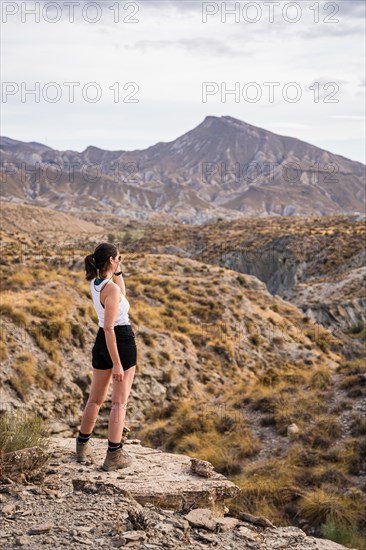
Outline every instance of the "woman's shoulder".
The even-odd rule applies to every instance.
[[[110,281],[104,286],[106,287],[106,291],[105,294],[108,295],[114,296],[118,296],[121,291],[121,290],[118,284],[112,281]]]

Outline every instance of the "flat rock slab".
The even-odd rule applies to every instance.
[[[169,453],[142,446],[138,440],[127,440],[124,445],[124,449],[132,456],[133,462],[129,467],[110,472],[104,472],[101,467],[105,457],[107,446],[107,440],[93,438],[93,463],[83,464],[77,463],[75,457],[75,438],[67,438],[53,437],[51,445],[52,451],[51,466],[54,460],[66,483],[67,477],[76,489],[94,491],[103,490],[103,486],[108,486],[110,490],[123,493],[128,492],[139,504],[151,503],[158,507],[181,511],[187,511],[193,504],[201,508],[208,508],[218,515],[222,514],[226,511],[225,500],[235,496],[240,492],[239,487],[220,474],[214,471],[211,477],[205,478],[191,472],[191,458],[182,454]]]

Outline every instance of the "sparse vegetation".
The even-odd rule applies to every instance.
[[[48,423],[39,416],[32,414],[27,411],[21,409],[13,412],[7,411],[2,411],[0,415],[0,453],[7,453],[26,448],[37,446],[46,449],[49,443],[49,432]]]
[[[361,359],[349,359],[334,370],[334,337],[292,305],[262,292],[250,276],[211,265],[201,265],[193,259],[173,258],[163,254],[145,254],[143,241],[159,246],[173,235],[172,242],[185,249],[184,239],[192,229],[164,230],[152,228],[140,233],[133,226],[120,229],[115,224],[106,238],[111,242],[123,242],[127,249],[132,243],[144,260],[128,269],[127,289],[132,323],[136,323],[142,362],[155,368],[159,382],[166,387],[168,398],[144,411],[147,421],[139,436],[147,444],[205,459],[241,486],[239,502],[230,504],[231,512],[241,508],[258,515],[264,515],[279,525],[289,525],[303,519],[320,534],[343,544],[360,545],[365,523],[355,508],[364,510],[364,497],[357,492],[358,478],[365,470],[365,419],[355,406],[364,396],[366,368]],[[46,253],[38,257],[33,253],[20,258],[16,273],[10,274],[5,262],[1,267],[5,292],[0,311],[8,322],[28,335],[37,353],[20,348],[16,332],[0,339],[0,357],[9,368],[12,394],[24,400],[39,388],[49,392],[59,380],[65,352],[71,345],[79,355],[90,352],[90,328],[96,330],[97,319],[80,266],[84,246],[71,257]],[[288,243],[303,244],[302,253],[308,259],[314,240],[328,255],[329,261],[309,263],[307,276],[318,277],[342,268],[339,251],[343,247],[357,253],[364,229],[358,224],[318,219],[287,221],[279,217],[266,224],[253,220],[247,223],[251,233],[246,241],[247,228],[240,223],[228,224],[226,237],[234,247],[237,235],[253,253],[260,234],[263,250],[280,234],[287,233]],[[348,333],[349,337],[363,341],[365,329],[364,323],[357,323]],[[209,234],[202,227],[203,237],[222,242],[222,234],[210,223]],[[333,228],[342,247],[330,246]],[[37,242],[37,238],[28,237],[24,242],[30,251]],[[296,435],[288,436],[288,427],[294,423],[298,427]],[[72,283],[65,291],[66,279]],[[212,408],[201,404],[210,401]],[[226,405],[223,412],[218,403]]]
[[[354,525],[364,517],[362,514],[366,511],[365,505],[362,501],[361,495],[354,495],[350,497],[325,490],[322,488],[317,488],[307,492],[299,499],[299,510],[301,515],[308,520],[310,524],[319,527],[329,521],[339,525]]]
[[[11,384],[21,398],[25,397],[29,391],[31,386],[34,382],[37,365],[37,359],[30,353],[26,352],[19,355],[13,364],[13,371],[14,373],[10,380]]]
[[[366,550],[366,539],[361,533],[356,524],[346,525],[335,521],[331,519],[327,519],[325,523],[321,527],[321,533],[324,538],[331,540],[339,544],[342,544],[350,548],[356,548],[359,550]]]

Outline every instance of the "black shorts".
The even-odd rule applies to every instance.
[[[114,329],[118,351],[122,366],[124,371],[135,365],[137,360],[137,349],[134,332],[131,325],[115,325]],[[104,329],[99,327],[94,345],[92,349],[92,368],[105,370],[113,368],[113,363],[108,350],[105,337]]]

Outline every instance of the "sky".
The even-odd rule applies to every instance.
[[[231,116],[281,135],[294,137],[354,160],[365,162],[365,1],[341,0],[332,2],[300,0],[296,2],[278,1],[209,2],[182,0],[108,1],[1,1],[1,135],[23,141],[36,141],[57,149],[82,151],[90,145],[111,150],[134,150],[173,140],[200,124],[206,116]]]

